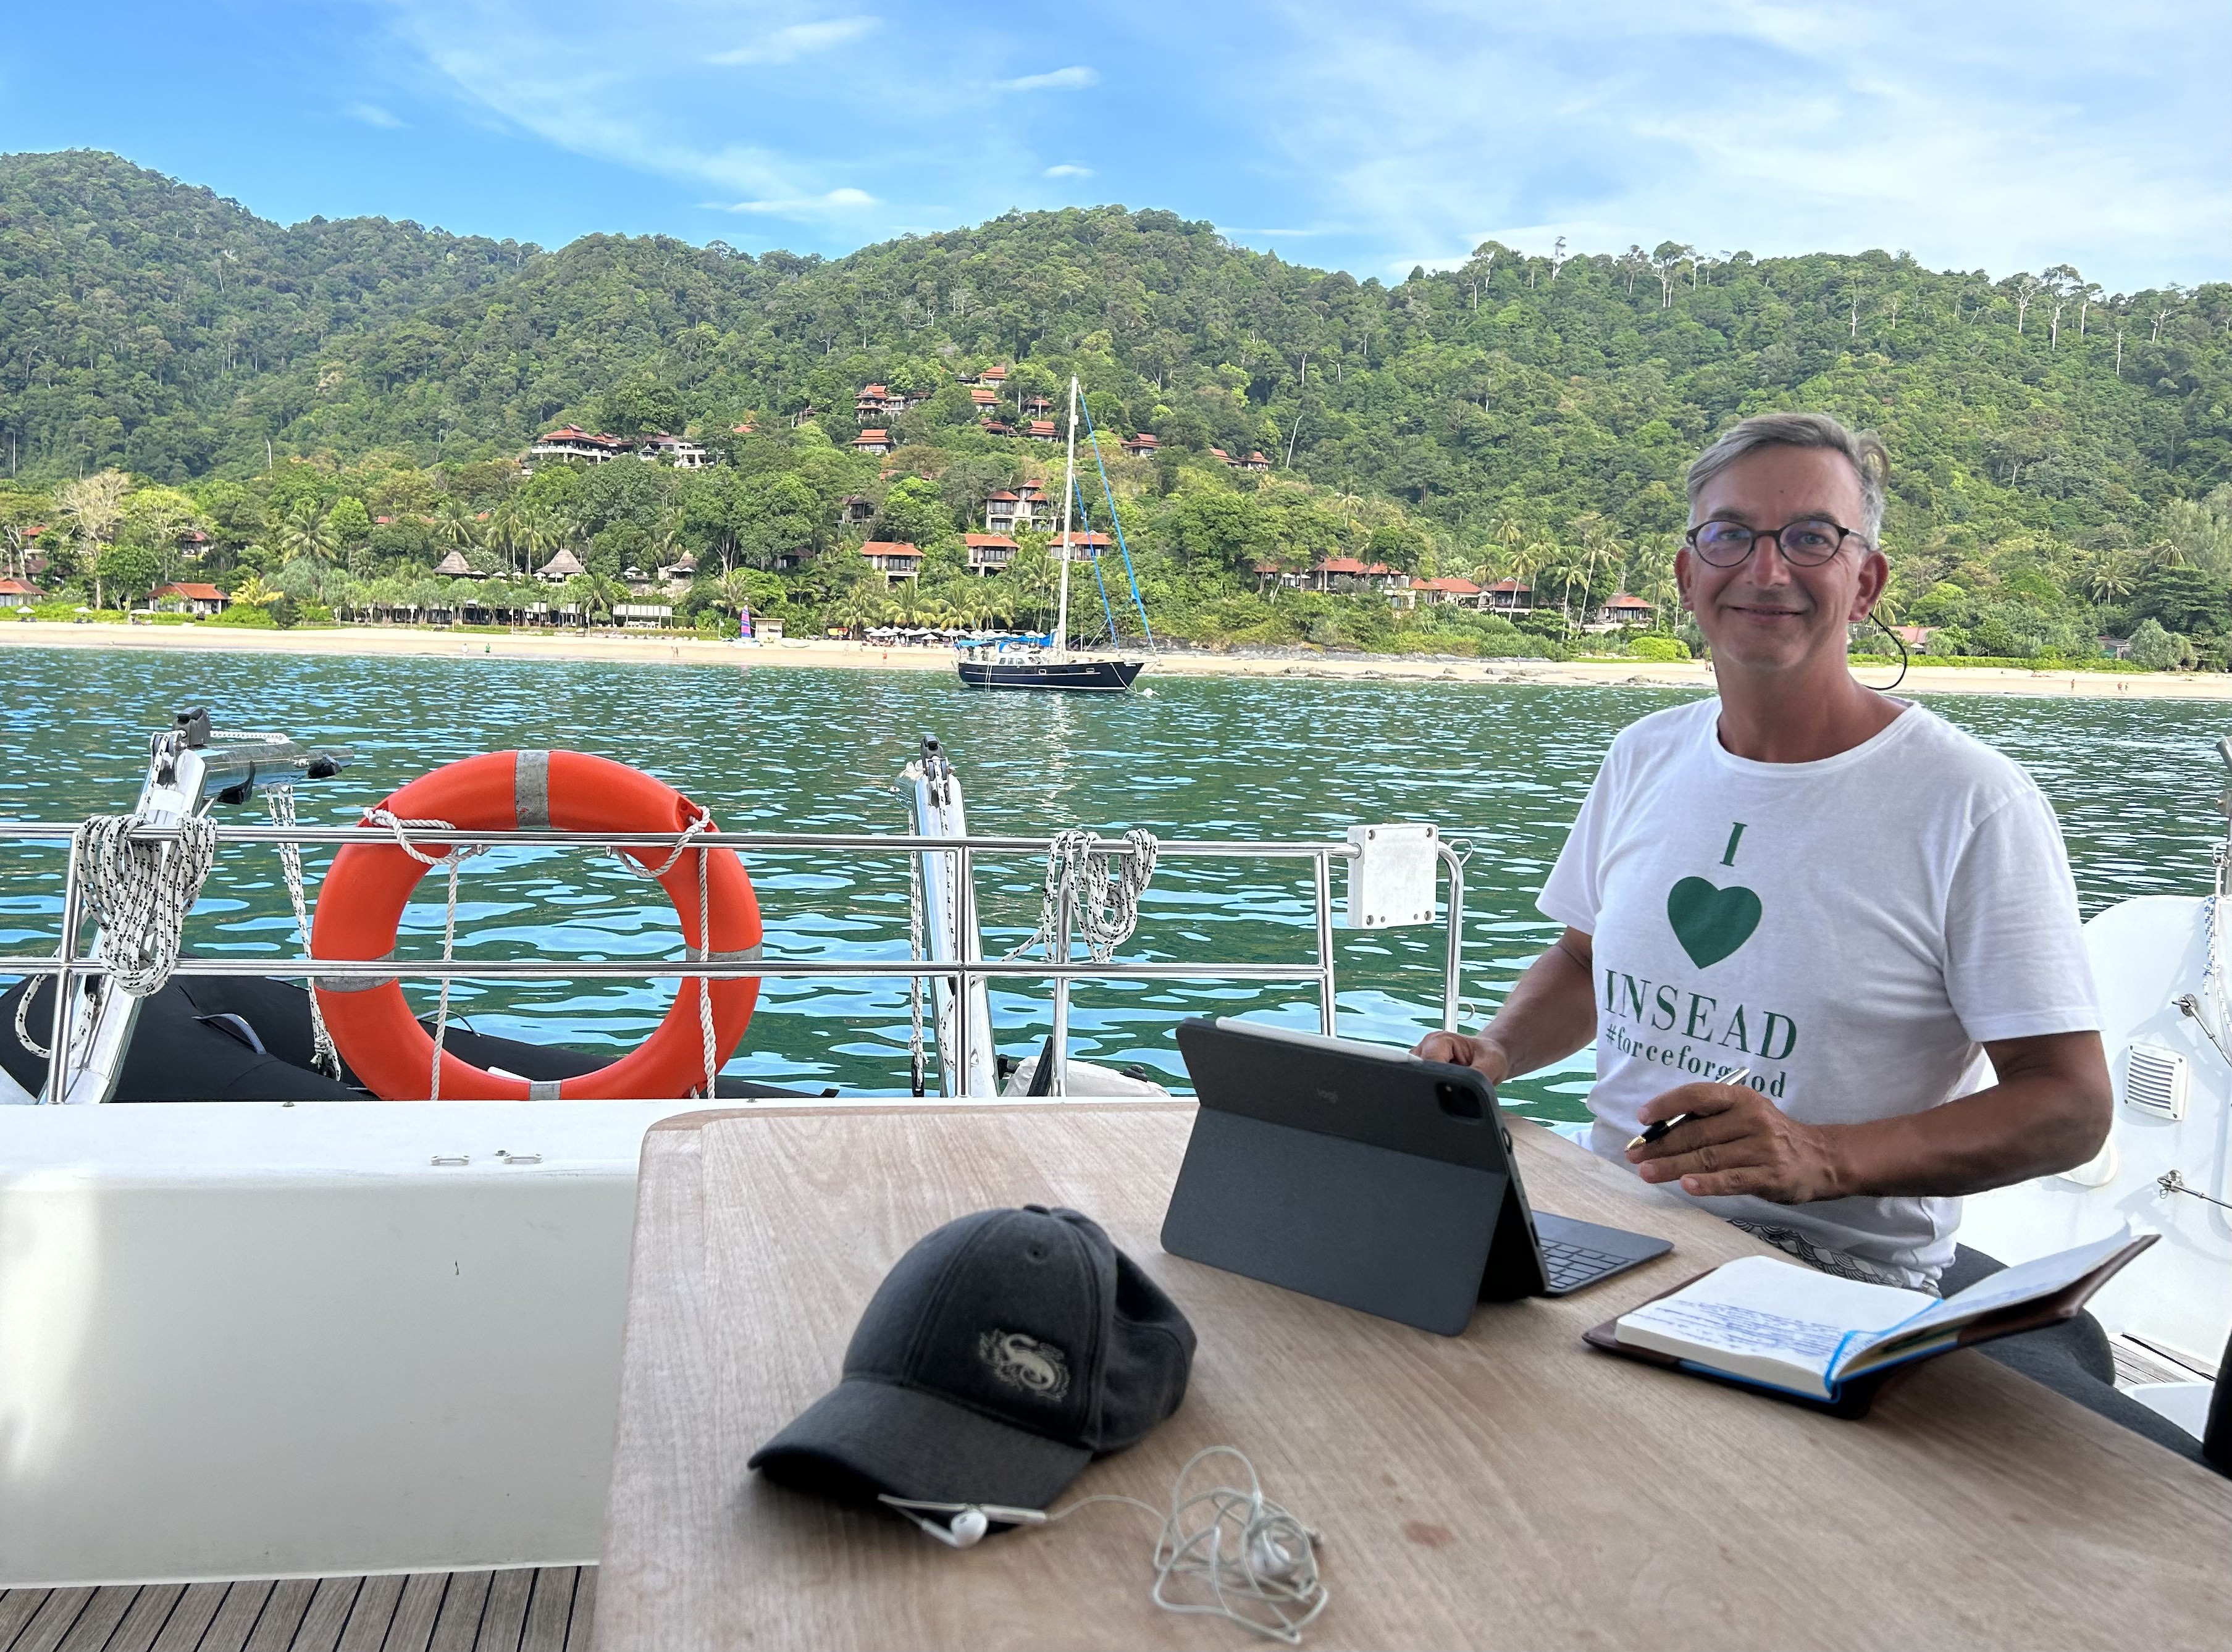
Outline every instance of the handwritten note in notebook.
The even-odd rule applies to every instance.
[[[1837,1278],[1776,1257],[1740,1258],[1619,1318],[1613,1331],[1619,1344],[1670,1356],[1708,1370],[1829,1401],[1845,1380],[2074,1313],[2079,1302],[2154,1241],[2121,1234],[2006,1269],[1943,1301],[1926,1293]]]
[[[1831,1365],[1854,1331],[1886,1331],[1937,1304],[1929,1294],[1828,1276],[1776,1257],[1752,1256],[1735,1260],[1677,1292],[1621,1317],[1616,1324],[1619,1341],[1703,1364],[1753,1381],[1826,1399],[1832,1396]]]

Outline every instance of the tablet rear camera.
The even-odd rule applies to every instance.
[[[1445,1080],[1436,1085],[1437,1098],[1442,1111],[1447,1115],[1470,1122],[1479,1122],[1485,1117],[1481,1099],[1472,1088]]]

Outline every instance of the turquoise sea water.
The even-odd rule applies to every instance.
[[[132,806],[148,735],[180,703],[209,703],[220,727],[276,729],[358,753],[341,778],[301,789],[302,819],[346,824],[394,787],[448,760],[507,747],[571,747],[636,763],[708,805],[730,830],[905,832],[898,776],[925,733],[940,736],[962,775],[975,832],[1040,836],[1074,824],[1113,834],[1137,825],[1165,837],[1339,839],[1351,822],[1430,820],[1470,843],[1465,951],[1467,1021],[1481,1019],[1555,930],[1531,904],[1607,743],[1620,727],[1685,691],[1422,682],[1147,677],[1152,694],[1112,700],[971,693],[942,674],[503,660],[322,658],[9,648],[0,658],[10,714],[0,727],[0,818],[68,820]],[[2138,892],[2205,892],[2223,774],[2213,748],[2232,706],[1969,697],[1937,698],[1932,708],[2028,766],[2060,813],[2086,914]],[[605,857],[549,851],[490,853],[466,867],[458,917],[462,956],[678,957],[679,930],[661,891]],[[899,979],[769,982],[730,1072],[777,1082],[892,1093],[906,1085],[907,995]],[[1168,861],[1158,871],[1127,957],[1305,962],[1314,943],[1307,863]],[[905,858],[788,854],[752,858],[770,959],[907,956]],[[1184,1079],[1171,1030],[1187,1014],[1256,1014],[1316,1027],[1309,988],[1203,982],[1093,984],[1074,995],[1074,1053]],[[460,983],[452,1001],[477,1030],[594,1049],[632,1046],[664,1012],[672,982]],[[1405,1045],[1439,1023],[1441,930],[1336,931],[1342,1032]],[[282,959],[298,949],[275,851],[260,845],[227,849],[188,925],[189,951]],[[49,951],[56,943],[62,855],[53,849],[14,849],[0,878],[0,951]],[[1036,922],[1041,863],[996,862],[983,877],[986,950],[998,956]],[[1028,1055],[1048,1030],[1045,992],[1022,982],[992,994],[1002,1050]],[[1511,1100],[1549,1116],[1578,1117],[1587,1059],[1512,1088]],[[406,916],[402,956],[439,956],[443,882],[431,878]],[[261,804],[220,817],[261,821]]]

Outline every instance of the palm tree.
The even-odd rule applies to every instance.
[[[2105,605],[2112,604],[2129,595],[2137,582],[2128,555],[2120,552],[2111,552],[2095,560],[2089,571],[2088,586],[2094,601]]]
[[[870,585],[863,584],[845,591],[830,605],[827,619],[849,631],[864,631],[882,622],[889,612],[892,606],[888,596]]]
[[[274,537],[284,567],[308,557],[314,567],[321,567],[330,562],[338,546],[338,537],[314,502],[304,500],[279,524]]]

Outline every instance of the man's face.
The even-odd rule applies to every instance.
[[[1846,626],[1865,618],[1885,586],[1888,568],[1878,549],[1850,537],[1827,562],[1811,567],[1789,562],[1772,537],[1762,535],[1750,555],[1734,567],[1714,567],[1685,547],[1677,558],[1677,577],[1685,606],[1691,610],[1716,659],[1761,671],[1788,671],[1832,654],[1841,663],[1846,652]],[[1815,520],[1859,531],[1865,514],[1859,477],[1843,456],[1833,450],[1776,445],[1756,449],[1723,470],[1699,492],[1690,525],[1717,520],[1772,531],[1802,520]]]

